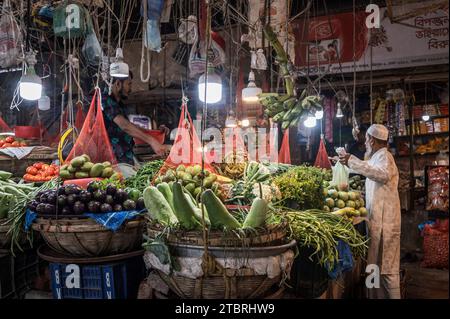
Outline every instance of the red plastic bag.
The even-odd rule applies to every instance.
[[[331,163],[328,156],[324,142],[323,138],[321,138],[317,156],[315,162],[314,166],[321,168],[330,169],[331,169]]]
[[[291,164],[290,148],[289,133],[289,129],[287,129],[284,134],[281,147],[279,154],[279,162],[282,163],[287,164]]]
[[[168,156],[158,175],[163,174],[170,168],[175,168],[182,164],[186,166],[194,165],[202,163],[202,145],[197,134],[191,117],[187,109],[186,103],[182,103],[181,112],[178,128],[174,141],[174,143]],[[205,150],[204,159],[205,169],[215,173],[215,170],[211,164],[214,157],[214,150]]]
[[[448,268],[449,260],[449,246],[448,219],[442,220],[438,219],[435,224],[432,225],[426,224],[423,231],[424,237],[423,245],[424,257],[421,266],[427,268]]]
[[[102,112],[101,103],[100,89],[96,89],[88,112],[80,133],[66,161],[68,162],[75,157],[84,154],[88,155],[93,163],[100,163],[105,161],[109,161],[113,164],[117,163],[105,126]]]
[[[8,125],[3,119],[3,118],[0,117],[0,132],[12,132],[12,130]]]

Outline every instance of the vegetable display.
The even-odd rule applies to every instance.
[[[69,164],[62,165],[60,168],[59,174],[62,180],[80,179],[87,178],[112,178],[117,177],[120,175],[114,172],[110,162],[96,163],[92,163],[89,156],[85,154],[76,157],[71,160]]]
[[[234,216],[230,213],[222,202],[214,193],[211,189],[205,190],[201,195],[201,202],[200,204],[180,182],[174,182],[170,185],[162,181],[163,187],[158,187],[150,186],[145,189],[144,194],[144,201],[149,215],[151,219],[165,226],[174,227],[179,227],[185,230],[201,230],[203,225],[202,214],[204,215],[205,226],[210,229],[233,230],[244,228],[254,228],[265,226],[268,211],[266,202],[259,198],[255,200],[243,224]]]
[[[57,213],[63,216],[77,215],[81,215],[85,213],[105,213],[123,211],[140,210],[144,208],[144,202],[140,195],[139,191],[130,188],[128,192],[123,189],[117,187],[113,184],[109,184],[102,188],[102,182],[93,181],[88,184],[87,190],[83,190],[77,185],[70,184],[54,189],[47,190],[37,193],[33,200],[28,204],[28,208],[41,216],[55,216]]]
[[[322,189],[323,182],[331,179],[330,172],[324,169],[306,166],[298,166],[290,169],[286,172],[274,178],[273,182],[279,189],[282,195],[283,204],[287,206],[293,206],[300,209],[314,209],[322,207],[325,198]]]
[[[289,224],[289,235],[290,239],[295,239],[300,246],[312,248],[316,251],[312,254],[317,256],[320,264],[332,269],[339,258],[337,247],[338,240],[341,240],[349,245],[354,258],[365,256],[367,251],[367,244],[365,238],[353,228],[351,221],[329,213],[318,210],[308,210],[306,211],[292,211],[283,213]]]
[[[147,186],[149,186],[161,168],[164,163],[164,160],[156,160],[146,163],[138,170],[134,176],[127,178],[126,183],[126,187],[131,187],[137,189],[142,192],[144,191]]]
[[[3,139],[0,139],[0,148],[18,147],[23,147],[27,146],[27,143],[25,141],[18,139],[13,138],[15,137],[9,136]]]
[[[361,195],[361,193],[357,191],[348,191],[348,187],[342,187],[345,185],[342,185],[339,187],[331,185],[323,189],[323,193],[326,198],[322,209],[327,212],[331,212],[336,215],[345,216],[351,219],[359,216],[363,217],[367,216],[367,210],[365,207],[365,202]]]
[[[225,199],[225,195],[222,191],[218,180],[232,181],[227,179],[222,176],[217,175],[206,170],[204,171],[205,176],[202,180],[202,167],[199,165],[188,166],[180,165],[174,170],[170,169],[163,175],[156,178],[154,184],[157,185],[163,182],[172,183],[177,181],[180,182],[191,195],[198,200],[200,194],[202,189],[202,186],[207,189],[212,189],[217,196],[222,199]]]
[[[46,164],[41,162],[37,162],[30,166],[26,169],[26,173],[23,177],[24,180],[28,182],[43,182],[48,181],[59,176],[59,167],[54,164]]]
[[[36,189],[33,185],[29,184],[24,184],[16,183],[9,179],[12,177],[12,173],[3,171],[0,171],[0,219],[6,218],[10,214],[14,213],[13,209],[16,203],[20,202],[27,197],[29,193]]]

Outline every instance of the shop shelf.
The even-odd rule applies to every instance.
[[[449,131],[444,131],[446,132],[436,132],[424,134],[421,134],[413,135],[414,138],[427,137],[433,136],[448,135],[449,133]],[[400,136],[396,136],[393,138],[399,139],[406,138],[410,138],[410,135],[402,135]]]

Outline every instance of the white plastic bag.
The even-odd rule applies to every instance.
[[[100,62],[102,59],[103,54],[101,46],[99,42],[95,33],[93,32],[92,32],[87,35],[82,48],[82,52],[88,63],[93,66],[98,66]]]
[[[335,166],[332,167],[333,176],[332,183],[330,184],[338,186],[339,189],[345,191],[348,189],[349,175],[349,169],[348,167],[343,165],[339,162],[337,162]]]
[[[9,0],[4,0],[0,18],[0,68],[7,68],[13,66],[17,64],[21,46],[22,36],[18,25],[12,13]]]

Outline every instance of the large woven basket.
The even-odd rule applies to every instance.
[[[229,232],[225,235],[223,231],[217,230],[213,230],[208,233],[207,246],[232,247],[243,247],[270,246],[280,244],[286,239],[287,227],[286,223],[276,225],[269,225],[266,229],[262,229],[251,232],[243,233],[239,234],[235,232]],[[166,239],[169,244],[186,244],[204,246],[203,232],[199,231],[172,231],[165,234]],[[150,238],[154,238],[164,232],[163,227],[154,224],[148,223],[147,228],[147,233]]]
[[[71,256],[88,257],[94,257],[118,254],[129,252],[140,247],[145,226],[145,220],[142,218],[126,221],[118,231],[114,232],[109,230],[92,219],[50,219],[38,218],[32,225],[33,229],[40,232],[49,247],[60,253]]]
[[[194,279],[176,275],[169,276],[160,271],[157,271],[159,275],[170,288],[174,292],[181,298],[186,299],[253,299],[266,297],[273,287],[279,285],[281,280],[281,275],[274,278],[269,278],[263,275],[255,275],[252,269],[246,269],[238,274],[231,269],[227,269],[225,275],[215,275]]]

